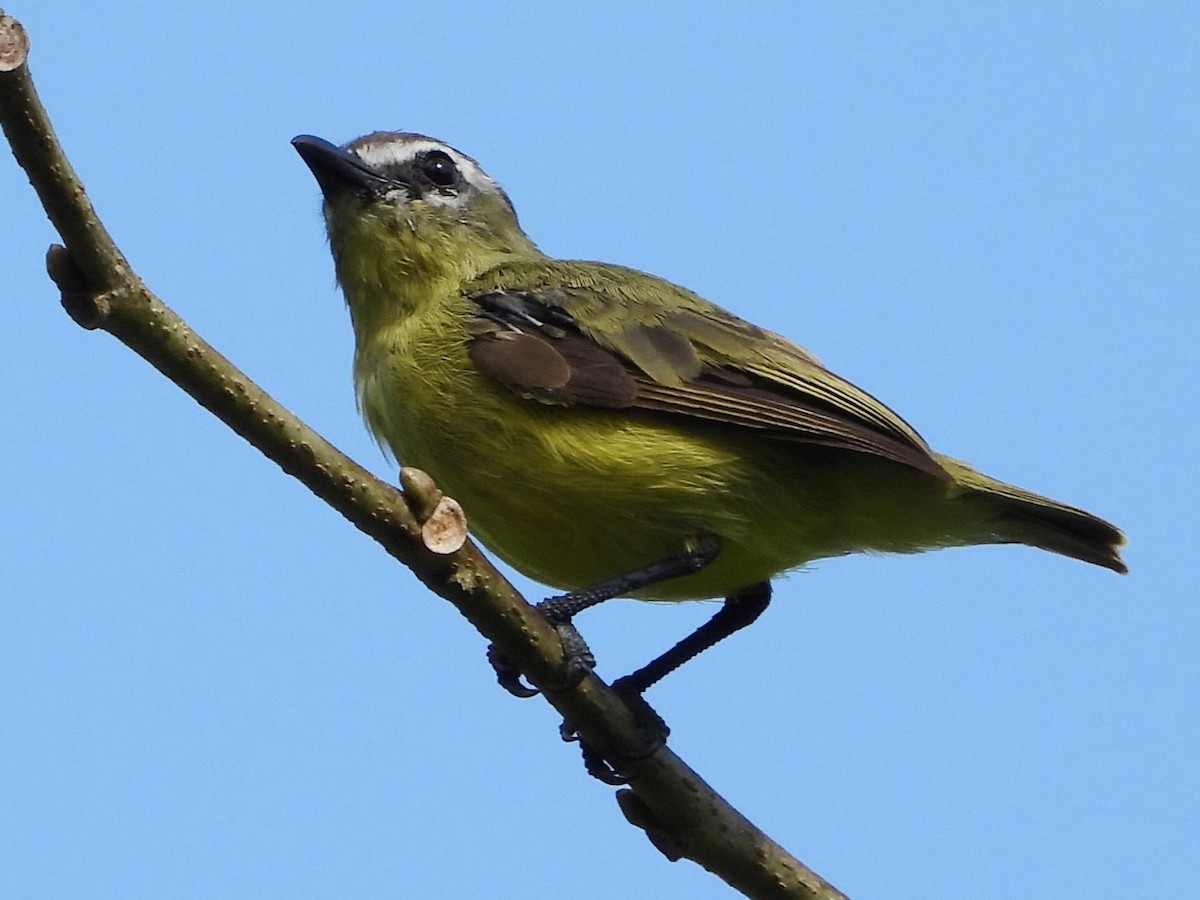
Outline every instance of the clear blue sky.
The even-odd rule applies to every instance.
[[[765,620],[652,691],[651,700],[673,726],[672,746],[747,815],[854,898],[1186,897],[1200,880],[1200,624],[1196,596],[1198,379],[1200,7],[1193,3],[920,3],[558,4],[4,2],[31,30],[37,86],[102,217],[150,287],[264,387],[360,462],[395,477],[358,422],[349,375],[351,336],[322,235],[317,187],[287,141],[303,131],[340,142],[374,129],[422,130],[473,154],[509,191],[531,236],[552,254],[617,262],[662,274],[796,340],[902,413],[941,451],[1114,520],[1130,535],[1128,578],[1021,547],[826,561],[781,583]],[[514,701],[493,684],[480,636],[383,553],[110,337],[80,330],[62,313],[41,261],[53,234],[17,166],[0,152],[4,508],[0,530],[0,897],[726,897],[730,891],[690,863],[668,864],[622,820],[607,788],[586,778],[545,703]],[[581,620],[607,676],[623,674],[708,616],[713,607],[618,603]]]

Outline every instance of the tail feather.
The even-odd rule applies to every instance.
[[[939,462],[951,473],[958,484],[967,490],[969,497],[987,505],[990,509],[989,524],[992,540],[997,543],[1021,543],[1084,561],[1124,574],[1129,572],[1119,552],[1126,542],[1124,534],[1112,524],[1085,511],[992,479],[955,460],[940,457]]]

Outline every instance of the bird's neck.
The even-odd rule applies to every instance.
[[[435,231],[431,235],[401,226],[363,229],[357,233],[339,236],[334,246],[338,278],[348,303],[356,335],[360,343],[399,321],[431,311],[459,292],[462,286],[483,272],[501,263],[545,258],[520,230],[507,234],[495,234],[482,239],[470,234],[469,239],[451,232]]]

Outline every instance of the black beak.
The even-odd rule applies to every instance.
[[[312,172],[327,200],[348,193],[366,193],[377,196],[397,186],[354,154],[321,138],[309,135],[301,135],[292,139],[291,143]]]

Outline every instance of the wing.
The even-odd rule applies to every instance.
[[[949,477],[917,433],[885,405],[823,367],[815,357],[778,335],[736,317],[690,292],[642,272],[596,263],[539,261],[496,266],[471,283],[465,291],[480,311],[471,324],[470,358],[481,371],[531,400],[550,404],[635,409],[754,431],[774,439],[824,446],[880,456],[945,479]]]

